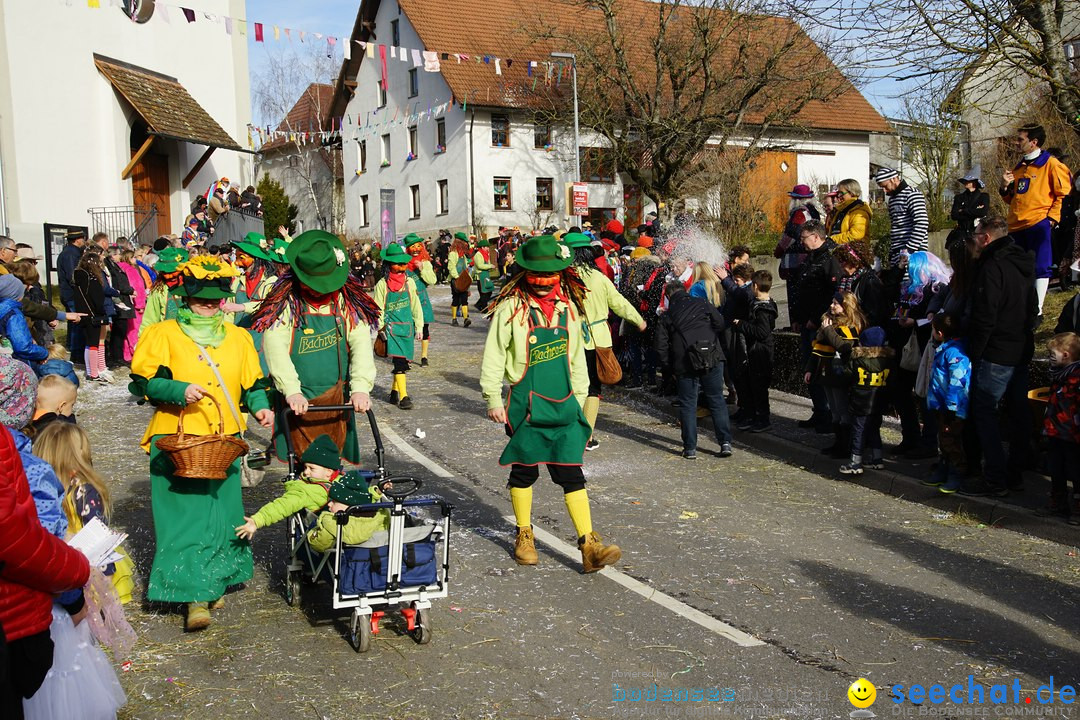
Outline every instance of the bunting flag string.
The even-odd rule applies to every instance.
[[[448,110],[457,103],[446,101],[434,105],[430,100],[426,110],[420,110],[420,100],[403,116],[399,108],[391,119],[385,112],[372,123],[372,115],[378,115],[378,110],[368,112],[362,124],[359,116],[354,117],[347,114],[342,117],[330,118],[330,130],[318,130],[314,126],[304,130],[297,128],[279,130],[248,124],[249,143],[253,148],[257,137],[259,146],[272,142],[284,141],[302,146],[314,144],[322,145],[339,139],[357,141],[385,132],[389,128],[411,126],[443,117]],[[466,103],[462,102],[463,110]]]
[[[381,64],[381,82],[385,89],[387,81],[386,68],[388,47],[390,59],[397,59],[428,72],[441,72],[441,61],[447,61],[453,58],[458,64],[471,61],[493,67],[495,75],[501,76],[512,67],[515,60],[492,55],[411,48],[354,40],[346,36],[331,35],[275,25],[271,25],[273,40],[280,43],[283,30],[286,41],[293,42],[295,38],[306,45],[310,36],[317,42],[325,42],[327,55],[335,55],[339,46],[345,61],[353,58],[354,44],[358,45],[365,58],[374,59],[377,51]],[[201,17],[207,22],[223,24],[226,35],[232,36],[235,29],[240,36],[247,36],[246,28],[249,21],[254,29],[254,42],[265,43],[267,36],[265,23],[204,12]],[[565,64],[561,61],[547,61],[525,60],[526,75],[533,78],[533,88],[536,83],[534,71],[544,68],[546,85],[561,86]],[[196,10],[178,5],[157,1],[155,15],[161,18],[162,23],[171,24],[170,13],[179,13],[188,24],[197,24]],[[92,9],[101,9],[101,0],[87,0],[87,6]],[[111,5],[115,5],[118,0],[111,0]]]

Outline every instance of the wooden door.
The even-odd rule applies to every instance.
[[[798,182],[797,154],[793,152],[781,151],[764,151],[754,159],[753,163],[743,181],[743,193],[752,193],[752,197],[746,198],[751,207],[759,208],[765,215],[768,227],[775,231],[782,231],[787,221],[789,198],[788,194]]]
[[[157,211],[156,236],[166,235],[173,232],[170,214],[170,204],[169,163],[167,155],[147,152],[131,172],[133,204],[138,207],[154,206]]]
[[[642,224],[642,195],[639,188],[635,185],[624,185],[624,229],[635,229]]]

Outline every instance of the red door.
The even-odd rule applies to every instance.
[[[156,236],[166,235],[173,232],[170,213],[169,161],[166,155],[147,152],[133,170],[131,175],[132,181],[133,203],[136,207],[155,207],[157,212]],[[137,216],[137,223],[142,217]]]

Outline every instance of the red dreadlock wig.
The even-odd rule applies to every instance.
[[[486,310],[486,315],[489,319],[500,304],[512,298],[517,298],[521,301],[519,307],[511,318],[511,322],[519,313],[528,314],[529,284],[551,284],[556,286],[552,291],[575,307],[580,316],[584,318],[584,304],[587,288],[574,271],[572,266],[559,272],[536,274],[521,270],[508,281]]]
[[[303,310],[303,304],[306,288],[299,279],[295,277],[290,269],[282,274],[266,297],[252,316],[252,329],[262,333],[268,330],[287,309],[293,327],[298,327]],[[362,286],[360,280],[350,274],[342,288],[329,296],[332,301],[340,300],[346,315],[355,325],[364,324],[374,328],[377,323],[379,312],[378,307]]]

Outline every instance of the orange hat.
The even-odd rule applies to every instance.
[[[654,244],[654,241],[652,237],[645,235],[640,235],[637,241],[637,247],[646,248],[652,248]]]

